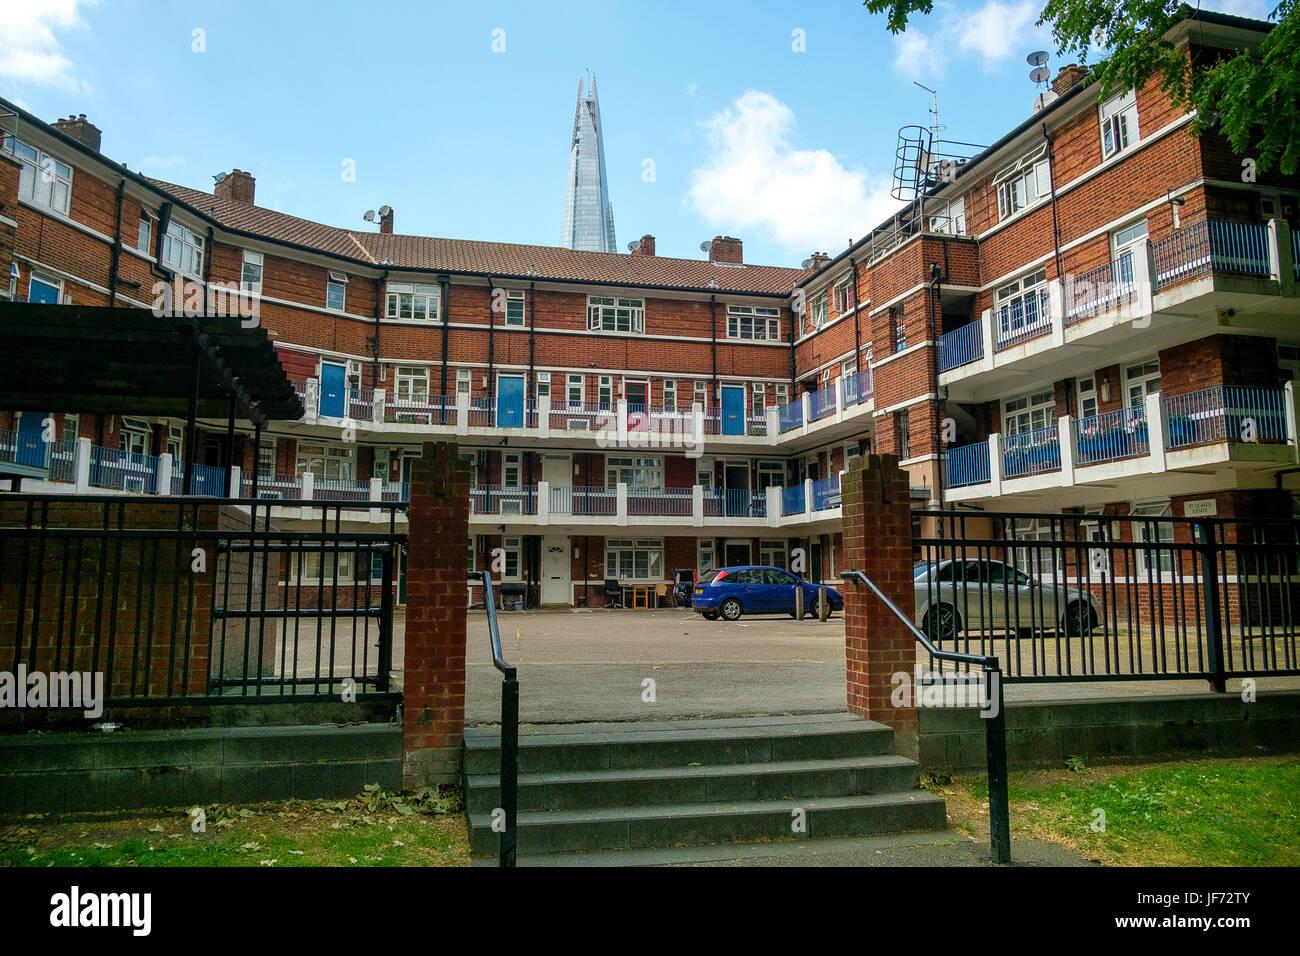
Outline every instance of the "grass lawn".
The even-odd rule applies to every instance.
[[[1029,836],[1063,845],[1094,861],[1109,865],[1150,866],[1300,866],[1300,761],[1293,756],[1232,759],[1212,759],[1154,764],[1087,768],[1072,757],[1073,769],[1012,773],[1009,782],[1011,836]],[[953,827],[978,839],[988,838],[987,780],[982,775],[926,779],[925,785],[946,798]]]
[[[102,814],[63,818],[50,815],[33,815],[0,826],[0,866],[468,866],[470,860],[468,836],[458,794],[450,788],[403,796],[372,789],[348,801],[289,801],[237,807],[223,805],[206,807],[206,832],[194,832],[190,808],[146,812],[138,815]]]

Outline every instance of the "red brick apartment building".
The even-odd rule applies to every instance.
[[[396,498],[422,441],[451,436],[473,457],[470,568],[498,559],[498,577],[530,585],[542,605],[601,605],[606,583],[666,585],[675,570],[754,562],[789,565],[800,548],[806,577],[834,582],[841,562],[839,475],[849,456],[871,449],[900,456],[917,506],[1031,513],[1069,510],[1117,515],[1289,515],[1299,465],[1294,377],[1300,361],[1298,178],[1250,174],[1218,135],[1192,136],[1191,117],[1172,107],[1156,80],[1101,101],[1078,68],[1066,67],[1020,125],[976,156],[941,170],[916,201],[836,257],[815,253],[807,270],[747,264],[740,238],[717,236],[705,261],[659,257],[648,234],[630,255],[402,235],[385,208],[378,233],[334,228],[257,206],[253,174],[235,169],[209,193],[142,177],[100,154],[100,132],[82,115],[47,124],[0,100],[7,138],[0,159],[0,264],[11,277],[7,295],[32,301],[151,308],[157,281],[188,283],[197,306],[236,288],[254,305],[308,411],[301,421],[276,423],[257,444],[245,428],[227,461],[223,422],[210,422],[191,450],[177,421],[57,414],[49,480],[23,486],[136,493],[179,490],[179,462],[192,456],[199,492],[251,494],[256,469],[258,495],[358,501]],[[1260,41],[1268,24],[1203,12],[1175,27],[1171,37],[1195,59]],[[0,447],[18,448],[39,429],[44,411],[0,411]],[[1032,538],[1040,523],[1024,518],[1016,534]]]

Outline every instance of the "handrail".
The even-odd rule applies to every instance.
[[[934,659],[979,665],[987,675],[990,693],[996,695],[995,712],[986,716],[986,759],[989,792],[990,838],[993,863],[1009,863],[1011,859],[1007,778],[1006,738],[1001,673],[998,657],[940,650],[916,624],[861,571],[849,569],[841,572],[841,579],[865,584],[891,613],[898,618]]]
[[[470,572],[469,579],[480,578],[485,592],[484,603],[488,620],[490,641],[494,665],[503,675],[502,692],[500,795],[504,826],[499,843],[499,867],[516,867],[518,783],[518,717],[519,691],[516,668],[505,661],[502,651],[489,571]]]

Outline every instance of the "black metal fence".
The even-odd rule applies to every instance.
[[[945,511],[920,513],[924,527],[934,531],[913,539],[918,559],[914,572],[915,623],[945,649],[998,656],[1008,681],[1027,682],[1192,678],[1208,680],[1217,690],[1231,677],[1300,674],[1300,521],[1174,517],[1162,515],[1026,514]]]
[[[326,503],[315,501],[5,494],[0,501],[0,667],[25,671],[101,673],[108,704],[157,704],[319,700],[326,697],[363,700],[392,698],[393,610],[397,556],[407,537],[396,525],[403,503]]]

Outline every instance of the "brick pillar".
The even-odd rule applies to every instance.
[[[851,467],[841,478],[843,520],[844,568],[860,570],[868,577],[905,613],[910,614],[914,606],[911,511],[908,475],[899,468],[896,455],[871,455],[851,460]],[[849,712],[893,727],[897,752],[914,757],[917,753],[918,715],[914,706],[896,707],[891,703],[892,675],[900,671],[912,676],[917,659],[916,640],[906,626],[864,585],[847,581],[843,584],[847,675],[847,703]]]
[[[453,442],[424,443],[422,456],[412,463],[408,520],[407,593],[403,691],[403,787],[410,788],[429,784],[454,782],[458,778],[464,728],[467,618],[465,600],[469,497],[469,467]]]

